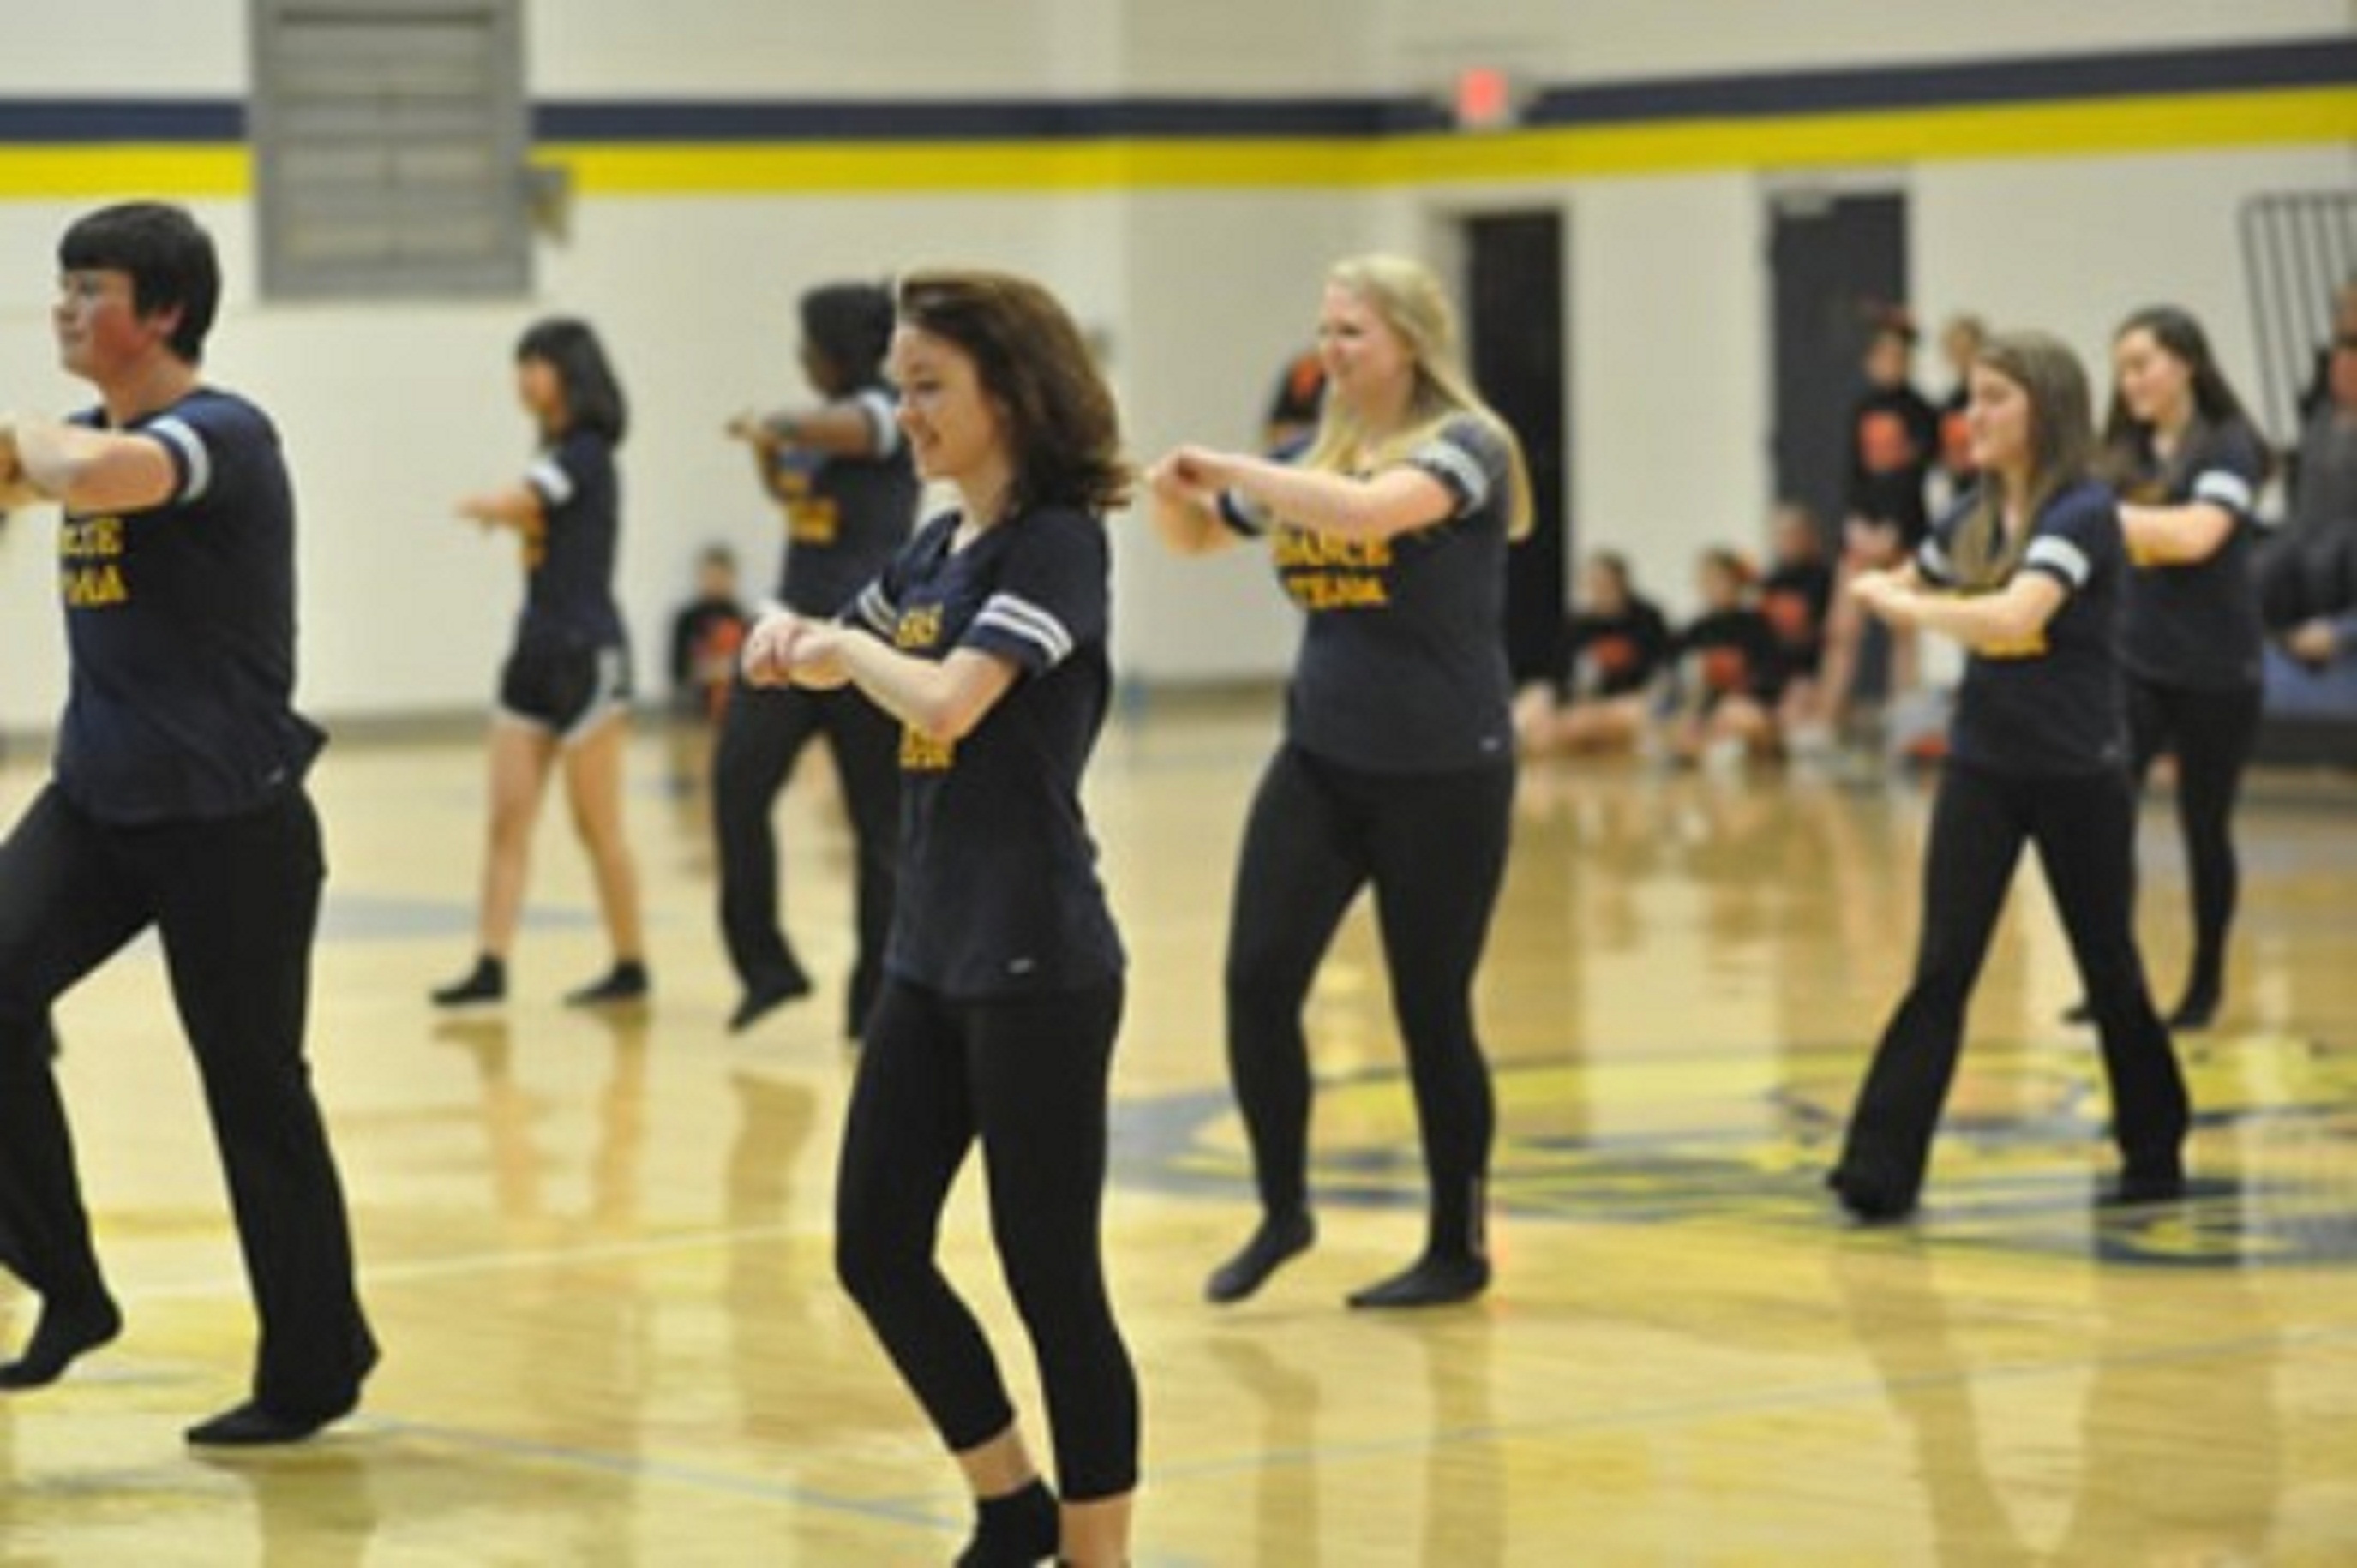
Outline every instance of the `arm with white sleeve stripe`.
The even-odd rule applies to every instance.
[[[0,415],[0,446],[14,451],[20,482],[40,497],[59,501],[75,512],[136,511],[162,505],[185,490],[195,490],[206,459],[199,436],[172,420],[135,432],[101,431],[44,418]],[[181,446],[181,461],[177,464],[167,440]]]

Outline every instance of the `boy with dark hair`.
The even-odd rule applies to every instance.
[[[8,1264],[43,1300],[37,1326],[20,1358],[0,1366],[0,1390],[44,1386],[121,1329],[94,1251],[53,1066],[48,1010],[57,998],[151,927],[159,934],[176,1004],[194,1052],[228,1185],[261,1330],[250,1399],[187,1431],[193,1445],[244,1446],[300,1441],[353,1409],[378,1351],[357,1298],[345,1200],[305,1058],[309,961],[324,872],[318,823],[302,781],[325,736],[294,711],[294,510],[275,429],[253,403],[203,383],[198,369],[219,296],[219,271],[210,237],[179,208],[141,203],[105,209],[78,220],[62,239],[54,325],[63,368],[96,387],[100,404],[64,422],[0,414],[0,504],[60,502],[59,567],[72,674],[51,779],[0,847],[0,1224]]]

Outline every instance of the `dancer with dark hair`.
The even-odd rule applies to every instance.
[[[96,387],[100,404],[69,421],[0,418],[0,503],[59,502],[61,584],[72,679],[51,779],[0,847],[0,1259],[42,1298],[30,1342],[0,1369],[0,1390],[27,1390],[57,1380],[76,1359],[116,1337],[123,1321],[95,1253],[53,1065],[52,1003],[146,930],[156,931],[224,1169],[261,1336],[250,1399],[185,1434],[198,1446],[253,1446],[301,1441],[354,1409],[378,1351],[356,1294],[350,1221],[305,1049],[311,953],[324,875],[320,828],[304,781],[325,737],[290,705],[296,675],[294,502],[275,428],[253,403],[206,382],[199,368],[220,288],[212,241],[181,209],[145,203],[103,209],[74,222],[59,244],[60,295],[51,314],[63,368]]]
[[[749,679],[824,689],[851,685],[898,720],[901,836],[895,918],[847,1115],[837,1187],[837,1271],[964,1473],[978,1515],[961,1568],[1058,1561],[1103,1568],[1125,1563],[1140,1428],[1136,1379],[1106,1293],[1099,1227],[1107,1159],[1109,1068],[1123,1004],[1125,958],[1095,870],[1080,785],[1109,703],[1109,548],[1103,518],[1128,491],[1114,402],[1071,317],[1037,284],[1001,274],[946,270],[903,278],[891,360],[902,429],[921,476],[953,487],[959,504],[924,525],[837,622],[779,610],[759,623],[746,649]],[[1051,1429],[1062,1506],[1033,1466],[991,1347],[933,1257],[942,1207],[957,1170],[978,1142],[985,1168],[994,1240],[1038,1363]]]
[[[649,992],[635,865],[623,830],[623,777],[631,684],[627,636],[612,590],[619,529],[619,484],[614,456],[627,427],[626,402],[597,335],[585,321],[555,317],[526,330],[514,351],[518,396],[537,427],[542,451],[520,481],[461,499],[457,513],[487,529],[504,528],[518,534],[526,577],[526,600],[502,674],[489,743],[490,811],[477,930],[478,958],[469,973],[431,993],[437,1006],[494,1003],[506,996],[508,956],[523,905],[533,833],[549,781],[561,768],[575,829],[590,859],[600,911],[614,957],[607,974],[566,994],[570,1004],[634,1002]]]
[[[857,948],[845,997],[845,1036],[859,1036],[881,979],[881,961],[892,918],[898,806],[897,729],[889,716],[859,691],[741,684],[728,703],[715,764],[714,822],[720,874],[719,918],[729,958],[742,989],[728,1026],[738,1032],[812,989],[812,982],[780,925],[780,857],[771,822],[776,801],[807,744],[824,736],[850,819],[856,849]],[[848,283],[812,289],[800,300],[802,368],[822,401],[814,407],[737,417],[728,433],[750,446],[761,482],[785,517],[785,547],[774,603],[806,618],[832,618],[883,568],[909,537],[918,499],[919,481],[894,417],[893,395],[882,371],[895,321],[892,296],[879,285]]]
[[[2199,322],[2181,309],[2161,306],[2136,312],[2117,330],[2113,346],[2115,388],[2104,432],[2101,467],[2122,498],[2121,519],[2132,564],[2120,627],[2122,661],[2127,679],[2131,770],[2139,786],[2163,750],[2175,757],[2177,810],[2187,856],[2193,921],[2192,961],[2169,1022],[2177,1029],[2201,1029],[2212,1024],[2224,999],[2227,946],[2240,884],[2231,819],[2260,725],[2265,640],[2253,563],[2258,533],[2255,508],[2271,466],[2264,445],[2219,367]]]

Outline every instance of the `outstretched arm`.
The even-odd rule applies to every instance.
[[[139,510],[169,500],[179,483],[178,472],[158,435],[96,430],[43,418],[5,414],[0,419],[0,481],[7,487],[6,504],[17,505],[41,499],[57,500],[77,512]]]
[[[1297,527],[1341,538],[1381,539],[1442,522],[1457,510],[1456,498],[1439,479],[1417,467],[1397,466],[1363,477],[1299,467],[1254,456],[1182,446],[1162,460],[1184,484],[1215,492],[1229,488]]]
[[[1861,572],[1850,589],[1877,617],[1896,627],[1921,627],[1951,638],[1976,652],[1995,654],[2014,650],[2036,639],[2069,596],[2063,584],[2044,571],[2021,571],[1996,592],[1967,596],[1928,586],[1911,565],[1895,570]]]

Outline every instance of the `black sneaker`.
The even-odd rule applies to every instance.
[[[806,973],[797,969],[788,974],[768,979],[747,989],[728,1019],[727,1026],[729,1033],[742,1033],[777,1008],[809,994],[813,987]]]
[[[640,961],[618,961],[604,977],[587,985],[567,993],[565,1000],[568,1006],[595,1006],[640,1001],[649,993],[651,983],[645,965]]]
[[[432,1004],[440,1007],[456,1007],[493,1003],[503,1000],[505,993],[505,974],[503,960],[488,955],[479,957],[473,970],[463,979],[434,990],[431,993]]]

